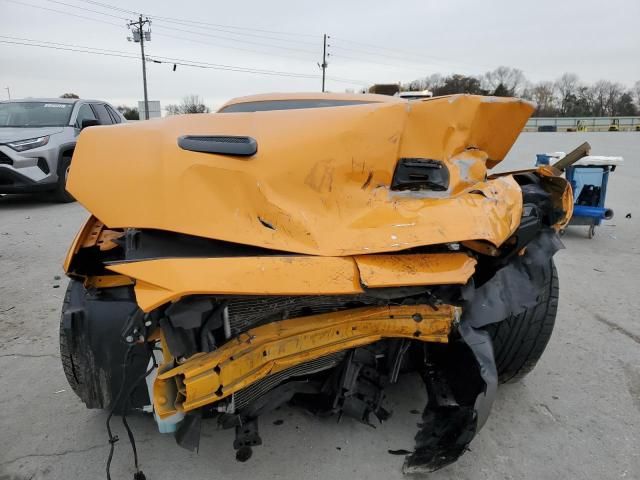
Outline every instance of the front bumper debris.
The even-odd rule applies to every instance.
[[[415,305],[409,306],[363,308],[270,323],[250,330],[210,353],[196,355],[177,367],[171,369],[171,364],[161,365],[154,386],[154,407],[160,417],[165,418],[180,411],[187,412],[220,400],[263,378],[295,365],[337,352],[370,344],[384,338],[407,338],[428,342],[446,343],[453,323],[461,316],[460,308],[448,305],[431,306]]]

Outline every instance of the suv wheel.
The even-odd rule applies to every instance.
[[[58,166],[58,181],[54,193],[54,198],[57,202],[66,203],[74,202],[75,198],[66,190],[66,185],[71,163],[71,155],[63,155]]]

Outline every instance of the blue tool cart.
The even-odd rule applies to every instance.
[[[583,225],[588,226],[588,238],[592,238],[595,234],[595,227],[601,224],[602,220],[608,220],[613,218],[613,210],[606,208],[605,204],[609,173],[613,171],[624,162],[622,157],[589,156],[582,157],[582,158],[566,168],[565,173],[566,178],[572,186],[574,198],[574,210],[569,225]]]

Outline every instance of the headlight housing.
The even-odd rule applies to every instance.
[[[29,139],[12,142],[7,143],[6,145],[15,150],[20,152],[36,148],[43,146],[47,144],[49,140],[49,136],[43,136],[35,138]]]

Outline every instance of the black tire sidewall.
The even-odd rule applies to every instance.
[[[58,179],[56,188],[54,192],[54,197],[57,202],[62,203],[67,203],[74,202],[75,198],[66,190],[66,180],[67,178],[66,171],[69,166],[70,168],[72,157],[68,155],[63,155],[60,159],[57,171]]]

